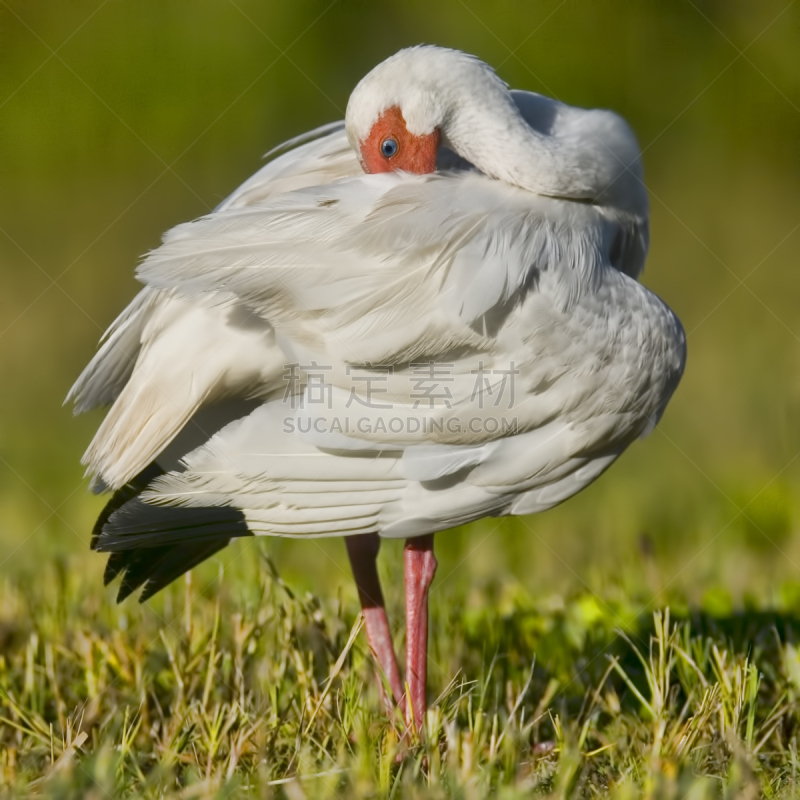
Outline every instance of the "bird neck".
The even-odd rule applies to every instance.
[[[603,188],[615,179],[602,173],[607,172],[607,159],[598,158],[586,144],[563,136],[558,137],[537,131],[528,124],[508,93],[491,92],[489,96],[464,93],[454,105],[443,132],[449,146],[487,175],[537,194],[587,202],[603,202]]]

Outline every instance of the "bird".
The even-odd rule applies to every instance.
[[[491,67],[473,55],[428,44],[403,49],[369,71],[349,97],[344,119],[297,137],[269,154],[269,161],[210,213],[170,230],[136,270],[144,288],[107,331],[97,353],[69,392],[77,412],[111,406],[83,459],[95,490],[113,492],[93,531],[91,548],[108,554],[105,583],[121,575],[120,601],[141,587],[141,601],[242,536],[344,537],[363,613],[368,643],[391,692],[386,707],[403,709],[408,727],[420,729],[426,712],[428,592],[436,570],[434,534],[484,517],[539,513],[564,501],[597,479],[633,441],[652,432],[681,379],[687,355],[682,323],[664,302],[638,281],[649,247],[648,204],[639,147],[630,126],[614,111],[578,108],[532,92],[510,89]],[[397,663],[376,562],[382,538],[403,539],[406,628],[405,683]]]

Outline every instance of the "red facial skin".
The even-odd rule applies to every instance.
[[[390,107],[379,118],[373,126],[367,138],[360,143],[362,165],[366,173],[380,173],[401,170],[417,174],[426,174],[434,172],[436,168],[436,159],[440,136],[437,128],[431,134],[416,136],[409,133],[399,107]],[[381,145],[388,137],[397,141],[398,149],[394,156],[387,158],[381,153]]]

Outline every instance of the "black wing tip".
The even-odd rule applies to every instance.
[[[101,538],[104,527],[114,513],[139,495],[151,482],[166,473],[156,462],[152,462],[127,483],[114,492],[101,512],[92,530],[90,545],[91,550],[98,550],[98,544]]]
[[[142,587],[138,603],[145,602],[182,575],[227,546],[232,538],[227,536],[217,536],[183,544],[178,544],[121,551],[109,554],[109,562],[116,556],[120,557],[118,564],[115,564],[113,575],[106,585],[118,575],[122,575],[115,603],[121,603]]]
[[[103,585],[108,586],[120,573],[125,567],[125,560],[119,553],[113,553],[109,555],[104,572],[103,579]]]
[[[135,592],[136,587],[127,587],[124,582],[120,586],[117,595],[115,599],[116,604],[119,605]],[[143,602],[140,598],[139,602]]]
[[[116,600],[119,604],[143,586],[138,602],[145,602],[180,576],[227,546],[232,538],[250,535],[243,512],[233,507],[181,507],[152,505],[133,495],[125,502],[104,510],[92,541],[92,549],[109,554],[103,578],[105,586],[122,576]],[[148,484],[149,480],[142,483],[139,492]],[[160,472],[150,474],[156,478]]]
[[[149,466],[114,493],[102,511],[93,529],[90,546],[92,550],[109,553],[103,577],[105,587],[121,576],[116,602],[121,603],[142,587],[138,602],[144,603],[170,583],[226,546],[232,538],[251,535],[242,512],[232,507],[181,507],[152,505],[141,500],[139,496],[153,481],[166,472],[153,461]]]
[[[137,497],[112,512],[98,535],[94,549],[100,552],[117,553],[157,548],[167,545],[184,545],[216,539],[220,537],[233,538],[251,535],[242,510],[229,506],[212,506],[206,507],[157,505],[146,502]]]
[[[157,565],[150,569],[145,577],[144,585],[139,597],[139,603],[144,603],[176,579],[194,567],[211,557],[229,544],[231,539],[227,537],[216,537],[209,539],[204,539],[189,546],[174,546],[166,548]],[[121,585],[117,603],[129,596],[143,581],[136,578],[136,586],[129,589],[127,579]]]

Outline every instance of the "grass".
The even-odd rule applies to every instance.
[[[474,607],[456,582],[433,594],[431,705],[421,738],[409,747],[401,745],[402,722],[384,717],[354,601],[295,593],[281,578],[263,548],[253,545],[249,559],[236,559],[219,581],[208,568],[170,587],[154,606],[112,605],[92,580],[68,563],[45,567],[36,582],[7,580],[0,592],[3,650],[0,660],[0,768],[5,791],[13,796],[222,798],[245,797],[465,797],[592,796],[674,798],[795,796],[800,778],[797,741],[800,718],[800,623],[792,613],[750,611],[726,616],[700,610],[677,618],[667,609],[648,614],[630,597],[585,593],[550,602],[521,591]]]

